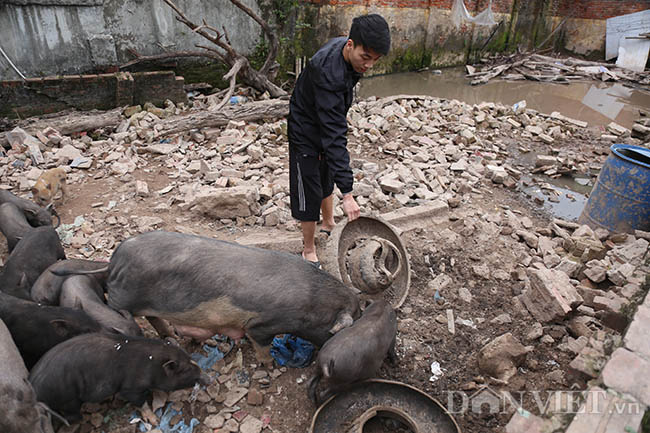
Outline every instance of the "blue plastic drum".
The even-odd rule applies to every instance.
[[[637,146],[622,144],[615,144],[610,147],[612,152],[606,160],[600,172],[595,185],[578,221],[582,224],[586,224],[593,228],[604,228],[612,232],[632,232],[636,229],[650,232],[650,149]]]

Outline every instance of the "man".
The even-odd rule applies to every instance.
[[[291,98],[288,122],[288,130],[290,165],[290,195],[292,216],[300,221],[303,237],[303,258],[320,268],[315,246],[316,225],[322,210],[322,221],[321,231],[328,233],[336,226],[333,216],[333,188],[335,183],[343,195],[342,208],[350,221],[357,219],[361,212],[352,194],[353,178],[347,146],[347,123],[346,116],[353,100],[353,88],[363,73],[370,69],[381,56],[388,53],[390,46],[390,34],[388,24],[380,15],[370,14],[354,18],[348,37],[335,38],[326,43],[311,59],[297,81]]]

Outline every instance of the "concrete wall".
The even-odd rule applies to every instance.
[[[470,25],[463,25],[458,29],[452,24],[450,16],[453,0],[302,0],[303,4],[316,8],[316,20],[307,20],[316,24],[315,37],[321,43],[329,37],[347,33],[352,18],[362,13],[378,12],[386,17],[391,27],[393,51],[374,71],[387,72],[414,68],[405,68],[419,51],[423,61],[420,66],[438,67],[464,63],[480,57],[482,48],[489,39],[486,51],[497,51],[535,48],[568,16],[562,27],[545,46],[604,60],[606,25],[606,18],[642,11],[650,8],[650,0],[493,0],[492,6],[496,21],[502,23],[490,39],[493,28]],[[486,9],[490,0],[464,0],[468,11],[474,15]],[[305,55],[313,54],[313,47],[307,47]]]
[[[306,46],[302,55],[310,56],[315,48],[330,37],[347,34],[353,18],[364,13],[379,13],[388,21],[391,31],[391,53],[373,68],[373,73],[385,73],[417,69],[423,67],[442,67],[465,63],[472,52],[481,48],[490,36],[494,28],[467,24],[455,27],[451,18],[452,0],[431,0],[427,1],[391,0],[374,1],[352,0],[343,2],[335,1],[326,2],[315,0],[304,4],[312,3],[312,8],[317,8],[316,19],[309,20],[315,23],[314,36],[319,43],[312,46]],[[492,7],[496,21],[504,21],[498,30],[502,33],[508,26],[513,0],[495,0]],[[472,16],[488,7],[488,0],[465,0],[466,5]],[[499,39],[496,34],[491,40]]]
[[[143,55],[159,54],[164,48],[170,50],[195,50],[194,44],[200,43],[211,45],[208,41],[192,33],[189,28],[177,21],[171,8],[161,0],[6,0],[0,2],[0,47],[26,77],[40,77],[48,75],[82,73],[93,71],[115,70],[116,65],[127,62],[134,57],[129,53],[130,48]],[[217,29],[227,28],[232,46],[244,53],[249,53],[259,40],[260,28],[250,17],[226,0],[176,0],[175,4],[194,22],[201,23],[203,18]],[[6,80],[20,78],[4,57],[0,55],[0,79]],[[242,2],[259,13],[259,8],[256,0],[246,0]]]
[[[481,50],[498,51],[535,48],[566,16],[570,16],[548,46],[599,59],[604,59],[606,18],[649,9],[650,0],[492,0],[496,20],[501,24],[493,35],[492,28],[469,25],[454,28],[450,16],[453,0],[296,0],[297,8],[289,1],[261,0],[243,0],[249,7],[277,24],[284,41],[279,57],[285,69],[292,69],[294,56],[310,56],[330,37],[347,34],[352,18],[362,13],[377,12],[386,17],[391,27],[393,50],[374,70],[375,74],[429,67],[440,67],[474,61],[483,54]],[[196,43],[208,43],[175,20],[173,11],[161,0],[5,0],[0,6],[0,46],[27,77],[40,77],[49,75],[116,71],[116,66],[132,59],[131,49],[143,55],[158,54],[166,50],[193,50]],[[233,46],[244,54],[252,53],[261,35],[260,26],[227,0],[177,0],[176,4],[195,22],[200,23],[203,19],[216,28],[226,27]],[[19,76],[0,55],[0,79],[15,79]],[[465,0],[466,7],[473,15],[488,7],[489,0]]]

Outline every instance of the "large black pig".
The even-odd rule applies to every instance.
[[[80,408],[83,402],[100,402],[115,394],[134,405],[142,406],[150,390],[172,391],[193,386],[197,381],[205,385],[211,380],[181,348],[162,340],[137,337],[103,334],[87,334],[76,337],[58,345],[47,353],[30,372],[29,379],[33,386],[38,399],[71,421],[80,419]]]
[[[91,271],[101,269],[106,271],[92,274],[92,277],[103,287],[105,284],[108,273],[107,267],[109,262],[101,261],[92,261],[80,259],[65,259],[57,262],[51,265],[44,271],[41,274],[31,287],[31,299],[36,302],[48,305],[58,305],[59,303],[61,289],[63,282],[70,276],[59,276],[53,273],[60,269],[65,269],[68,271]]]
[[[103,289],[92,275],[74,275],[68,277],[62,285],[59,306],[80,309],[81,309],[103,326],[124,335],[141,336],[142,331],[131,314],[127,311],[116,311],[105,304]]]
[[[0,433],[52,433],[53,429],[45,407],[41,404],[37,403],[34,391],[28,379],[28,372],[9,331],[1,319],[0,322]]]
[[[17,196],[6,190],[0,190],[0,203],[10,202],[17,206],[24,214],[31,225],[35,227],[52,225],[52,215],[53,209],[50,207],[44,208],[29,200]]]
[[[360,319],[351,326],[341,331],[326,342],[319,352],[316,362],[317,368],[315,375],[309,382],[308,389],[310,397],[314,403],[318,404],[330,396],[345,389],[355,383],[373,377],[380,368],[387,353],[392,362],[396,358],[394,349],[397,329],[396,315],[390,304],[383,300],[374,302],[365,309]],[[323,391],[318,392],[319,382]]]
[[[34,228],[27,220],[23,212],[14,204],[10,202],[0,204],[0,230],[6,238],[10,254],[18,242],[29,232]]]
[[[65,259],[65,254],[58,235],[52,226],[35,227],[23,237],[9,256],[0,277],[0,290],[21,298],[31,300],[30,293],[32,286],[41,274],[51,265],[57,261]]]
[[[38,360],[44,354],[55,345],[80,334],[103,331],[102,326],[83,311],[63,307],[45,306],[28,301],[0,292],[0,318],[9,329],[27,367],[31,368]]]
[[[251,247],[194,235],[157,231],[142,234],[123,241],[111,256],[107,284],[108,304],[116,310],[127,310],[133,314],[165,319],[174,324],[180,333],[199,339],[206,339],[217,333],[224,334],[236,340],[247,334],[252,341],[259,361],[269,365],[272,361],[268,347],[276,334],[291,333],[320,346],[334,334],[352,323],[360,315],[358,299],[353,291],[331,275],[314,267],[297,255]],[[66,275],[64,271],[57,271],[58,275]]]

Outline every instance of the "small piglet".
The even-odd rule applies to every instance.
[[[45,306],[28,301],[0,292],[0,318],[8,327],[28,369],[32,367],[47,351],[59,343],[83,333],[99,332],[103,330],[100,324],[83,311],[63,307]]]
[[[309,381],[308,388],[309,395],[314,403],[319,404],[332,395],[343,390],[357,382],[374,377],[387,354],[392,363],[395,359],[394,351],[397,327],[396,316],[390,304],[383,300],[374,302],[364,310],[362,316],[349,327],[340,331],[327,341],[320,350],[316,361],[317,369],[315,376]],[[319,382],[322,390],[318,392]]]
[[[185,351],[168,341],[138,337],[129,337],[112,334],[87,334],[76,337],[58,345],[46,354],[31,371],[29,379],[35,390],[38,400],[43,402],[70,421],[77,421],[80,417],[80,408],[83,402],[100,402],[115,394],[134,405],[142,406],[150,390],[170,391],[191,387],[197,382],[204,384],[210,383],[210,379],[190,357]]]
[[[1,319],[0,321],[0,432],[7,433],[52,433],[53,429],[44,405],[37,403],[34,391],[28,380],[28,372],[9,331]]]
[[[94,261],[79,259],[67,259],[58,261],[50,266],[44,271],[40,275],[31,288],[31,299],[36,302],[48,305],[59,305],[61,288],[63,283],[69,276],[59,276],[54,273],[58,270],[63,268],[74,271],[94,271],[105,268],[109,262],[99,261]],[[108,271],[91,274],[92,277],[103,287],[108,276]]]
[[[59,305],[62,307],[68,307],[82,310],[107,329],[113,330],[123,335],[142,336],[142,331],[130,313],[124,310],[120,311],[115,310],[108,306],[104,301],[104,293],[102,287],[92,275],[74,275],[67,278],[62,285]]]

